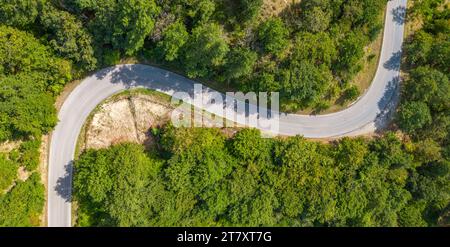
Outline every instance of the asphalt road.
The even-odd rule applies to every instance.
[[[171,95],[179,91],[194,93],[193,88],[194,81],[168,71],[145,65],[121,65],[102,70],[85,79],[68,97],[59,112],[59,122],[52,134],[49,158],[48,191],[48,226],[71,226],[71,194],[72,166],[77,138],[86,119],[92,110],[105,99],[123,90],[136,87],[143,87],[153,89]],[[404,26],[404,18],[407,0],[393,0],[388,2],[382,50],[377,72],[371,86],[358,101],[348,108],[336,113],[324,115],[300,115],[280,113],[272,113],[272,118],[266,118],[261,120],[273,121],[275,116],[279,116],[279,128],[273,132],[283,135],[301,135],[311,138],[322,138],[359,135],[369,133],[383,128],[390,114],[398,102],[399,73]],[[230,114],[231,108],[225,108],[221,105],[212,105],[208,110],[219,115]],[[203,94],[209,97],[215,91],[204,87]],[[259,114],[251,107],[247,116],[254,117]],[[234,119],[237,123],[243,121]]]

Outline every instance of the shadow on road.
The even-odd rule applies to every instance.
[[[396,71],[400,71],[401,62],[402,52],[403,51],[399,51],[392,54],[391,58],[383,64],[384,68],[385,68],[389,70]]]
[[[147,87],[159,91],[167,92],[170,91],[175,91],[186,92],[193,95],[193,86],[195,82],[175,73],[166,71],[155,67],[137,64],[132,65],[123,65],[116,67],[112,67],[104,69],[96,74],[97,79],[103,79],[109,75],[111,83],[122,83],[126,88],[143,87]]]
[[[154,67],[145,65],[136,64],[132,65],[124,65],[117,67],[113,67],[107,68],[97,73],[96,74],[97,79],[103,79],[107,77],[113,84],[121,83],[128,89],[139,87],[149,88],[163,93],[174,92],[181,92],[189,94],[192,98],[194,95],[194,85],[196,82],[178,74]],[[244,109],[237,108],[235,101],[234,108],[238,114],[245,114],[248,118],[250,110],[249,109],[248,101],[246,101],[246,105]],[[202,93],[205,94],[213,90],[203,86],[202,89]],[[222,100],[226,100],[225,95],[222,94]],[[259,110],[267,110],[265,109],[256,109]],[[224,103],[224,109],[226,106]],[[269,116],[271,115],[269,111]]]
[[[393,116],[395,112],[396,107],[398,103],[400,94],[399,85],[401,80],[399,75],[392,80],[388,83],[384,91],[383,97],[381,99],[378,103],[378,108],[380,109],[380,113],[377,116],[375,122],[375,127],[377,132],[387,127]]]
[[[403,25],[405,23],[406,11],[406,7],[402,6],[400,6],[392,10],[394,24],[395,22],[398,25]]]
[[[55,190],[59,196],[61,196],[66,202],[70,202],[72,198],[71,196],[72,180],[71,182],[72,177],[72,173],[73,161],[72,161],[65,165],[65,172],[64,177],[60,177],[57,181],[57,183],[55,187]]]

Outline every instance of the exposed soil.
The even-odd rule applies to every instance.
[[[42,137],[42,143],[40,149],[40,163],[38,169],[39,172],[41,176],[41,180],[44,186],[45,190],[45,198],[47,198],[48,175],[48,156],[50,140],[50,135],[45,135],[43,136]],[[43,212],[40,217],[40,226],[47,226],[47,199],[45,201]]]
[[[150,95],[139,94],[137,95],[119,97],[106,102],[100,106],[97,111],[93,114],[90,122],[86,128],[84,148],[92,148],[94,149],[105,148],[115,144],[126,142],[141,143],[141,144],[148,143],[148,139],[152,139],[149,134],[149,129],[160,125],[168,120],[169,113],[174,109],[167,104],[160,102]]]

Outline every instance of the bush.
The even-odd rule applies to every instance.
[[[12,183],[16,177],[17,175],[17,165],[6,157],[6,155],[0,153],[0,195],[3,194],[3,190],[7,189],[8,187],[12,185]]]
[[[19,160],[20,165],[24,166],[28,171],[32,171],[36,169],[38,166],[40,162],[40,148],[41,142],[40,138],[35,140],[29,140],[25,142],[22,143],[19,149],[19,150],[21,154]]]
[[[44,193],[44,185],[40,182],[41,178],[37,173],[33,173],[25,182],[20,181],[12,188],[10,192],[4,195],[0,195],[0,226],[16,227],[19,226],[38,226],[39,222],[38,217],[42,212],[45,200]]]
[[[345,90],[344,93],[344,100],[347,101],[353,101],[357,99],[360,94],[359,88],[354,85],[352,85],[352,86]]]

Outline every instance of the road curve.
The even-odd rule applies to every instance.
[[[104,69],[85,79],[67,98],[59,112],[59,122],[52,134],[50,146],[48,181],[48,226],[57,226],[66,227],[71,226],[71,197],[72,165],[77,139],[84,122],[94,108],[107,98],[121,91],[136,87],[146,87],[170,95],[177,91],[181,91],[193,93],[193,81],[169,71],[145,65],[120,65],[110,68]],[[386,15],[383,44],[377,72],[370,87],[360,99],[350,107],[340,112],[324,115],[302,115],[279,113],[279,128],[276,132],[283,135],[301,135],[311,138],[321,138],[357,135],[372,132],[384,125],[389,114],[395,107],[398,101],[399,75],[405,16],[407,0],[393,0],[388,2]],[[224,113],[222,105],[210,109],[210,111],[220,115]],[[203,93],[207,95],[215,91],[204,87]]]

